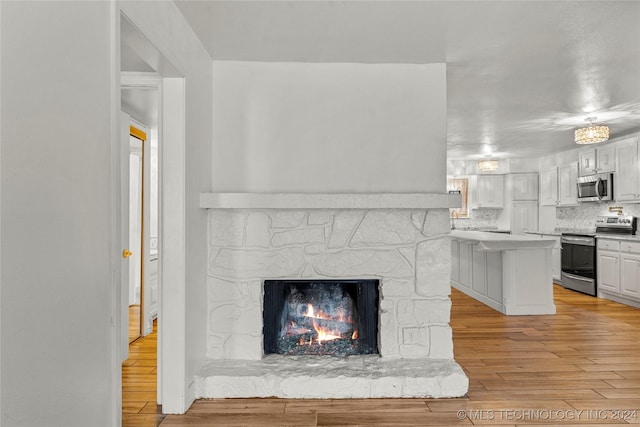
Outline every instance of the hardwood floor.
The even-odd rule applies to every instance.
[[[157,427],[164,417],[161,413],[161,407],[156,404],[157,396],[157,321],[154,321],[153,332],[147,336],[139,338],[129,346],[129,358],[122,364],[122,398],[123,402],[122,421],[122,427]]]
[[[546,316],[504,316],[459,292],[452,289],[451,325],[453,330],[455,358],[469,376],[470,388],[466,397],[454,399],[396,399],[320,400],[270,399],[217,399],[197,401],[184,416],[168,415],[161,421],[161,427],[209,426],[214,425],[245,426],[292,425],[298,426],[479,425],[524,426],[529,425],[603,425],[640,424],[640,310],[604,300],[582,295],[557,286],[554,290],[558,314]],[[126,399],[127,393],[144,393],[142,385],[137,386],[141,390],[126,389],[123,393],[127,402],[127,426],[145,427],[156,426],[161,417],[152,411],[158,410],[153,401]],[[144,348],[131,354],[155,355],[155,339],[150,336],[142,343]],[[140,374],[129,375],[152,375],[140,365]],[[151,363],[151,358],[141,358],[147,362]]]
[[[133,343],[137,339],[140,337],[140,305],[139,304],[135,305],[129,305],[129,325],[128,330],[129,344]]]

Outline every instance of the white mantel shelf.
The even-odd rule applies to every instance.
[[[460,194],[434,193],[341,193],[337,194],[321,193],[200,193],[200,207],[208,209],[427,209],[456,208],[461,206],[461,198]]]

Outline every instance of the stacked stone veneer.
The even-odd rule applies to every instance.
[[[453,359],[452,333],[449,325],[450,311],[450,243],[446,235],[450,232],[449,209],[416,210],[396,209],[350,210],[245,210],[209,209],[208,327],[207,354],[210,359],[234,359],[257,360],[263,358],[262,315],[264,279],[342,279],[371,278],[380,280],[379,335],[379,352],[385,358],[412,358]]]

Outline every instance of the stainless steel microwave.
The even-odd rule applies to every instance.
[[[580,202],[591,201],[608,201],[613,200],[613,173],[606,173],[604,174],[597,174],[578,178],[577,184],[578,194],[578,199]]]

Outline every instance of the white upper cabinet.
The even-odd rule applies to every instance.
[[[558,203],[558,167],[554,167],[540,172],[540,206],[556,206]]]
[[[573,206],[578,204],[577,195],[578,162],[573,162],[562,166],[551,168],[540,172],[540,206]]]
[[[504,208],[504,177],[501,175],[477,175],[477,185],[476,208]]]
[[[578,204],[577,180],[578,176],[578,162],[573,162],[559,167],[558,180],[558,206],[574,206]]]
[[[533,201],[538,200],[539,193],[538,186],[538,173],[518,173],[509,175],[511,181],[512,191],[512,200],[517,201]]]
[[[615,172],[615,145],[606,145],[606,146],[600,147],[596,149],[596,155],[597,173]]]
[[[596,150],[592,148],[591,150],[580,152],[579,157],[579,172],[580,176],[592,175],[597,173],[596,158]]]
[[[580,152],[579,157],[579,176],[585,176],[592,175],[598,173],[614,172],[615,168],[615,149],[613,145],[609,145],[600,147]]]
[[[636,137],[618,143],[615,147],[616,169],[616,176],[614,180],[614,190],[615,200],[619,202],[624,201],[629,201],[640,202],[640,182],[639,159],[640,161],[638,142],[638,138]]]

